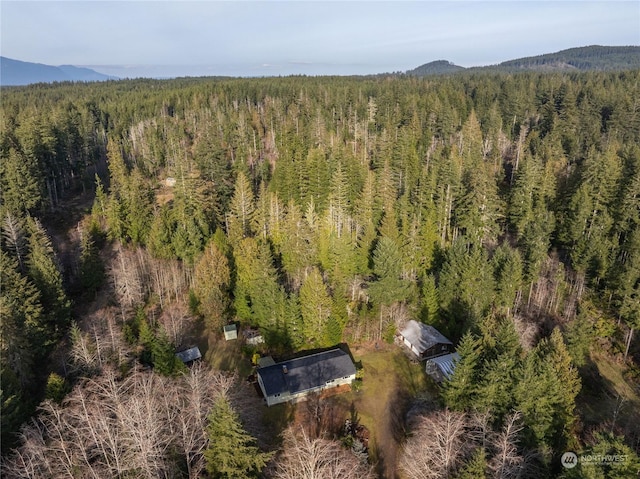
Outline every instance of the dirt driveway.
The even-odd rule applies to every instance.
[[[397,346],[389,345],[373,351],[353,351],[356,361],[361,360],[364,368],[364,376],[361,391],[351,393],[354,405],[362,423],[371,431],[370,454],[377,466],[379,477],[383,479],[396,479],[399,450],[405,436],[405,414],[415,396],[429,394],[426,376],[420,364],[412,364]]]

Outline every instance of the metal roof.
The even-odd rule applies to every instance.
[[[201,353],[198,347],[196,346],[180,352],[176,353],[176,356],[184,363],[185,363],[199,359],[202,357]]]
[[[446,379],[450,379],[455,369],[456,363],[460,361],[460,357],[458,353],[454,352],[455,353],[448,354],[441,356],[429,359],[426,363],[435,365],[441,371],[443,375]]]
[[[294,394],[319,387],[330,381],[355,374],[356,369],[349,355],[340,349],[332,350],[281,362],[273,365],[259,368],[256,373],[261,377],[266,396],[284,393]]]
[[[426,325],[413,320],[409,320],[404,328],[401,332],[401,335],[406,339],[421,353],[429,349],[437,344],[453,344],[448,339],[432,326]]]
[[[263,356],[265,357],[260,357],[258,360],[258,367],[261,368],[268,367],[276,364],[272,357],[270,356]]]

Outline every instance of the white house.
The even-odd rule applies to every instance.
[[[356,374],[356,369],[349,355],[340,349],[335,349],[313,354],[263,367],[257,368],[257,379],[268,406],[289,401],[294,401],[302,398],[313,392],[318,392],[346,384],[350,385],[355,380]]]

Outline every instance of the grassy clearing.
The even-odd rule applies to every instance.
[[[631,424],[640,424],[640,405],[639,386],[630,382],[624,376],[627,366],[619,363],[609,356],[604,354],[595,353],[591,355],[591,360],[583,374],[582,390],[577,399],[577,407],[586,428],[604,424],[610,425],[615,419],[616,425]]]
[[[412,363],[398,347],[393,345],[386,345],[379,350],[355,349],[353,352],[355,361],[361,361],[364,371],[361,389],[342,396],[342,400],[352,402],[360,418],[360,422],[370,430],[370,452],[372,460],[377,464],[380,477],[389,478],[396,478],[398,448],[405,435],[404,417],[412,399],[418,395],[434,396],[434,386],[426,377],[423,363]]]
[[[237,372],[242,380],[252,373],[253,369],[250,358],[247,357],[243,351],[241,341],[235,340],[225,341],[223,338],[212,341],[210,337],[208,350],[205,355],[206,361],[215,369],[224,371]]]

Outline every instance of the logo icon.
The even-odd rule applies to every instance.
[[[569,469],[573,468],[577,465],[578,461],[578,458],[575,452],[566,452],[562,455],[561,460],[561,462],[562,466]]]

